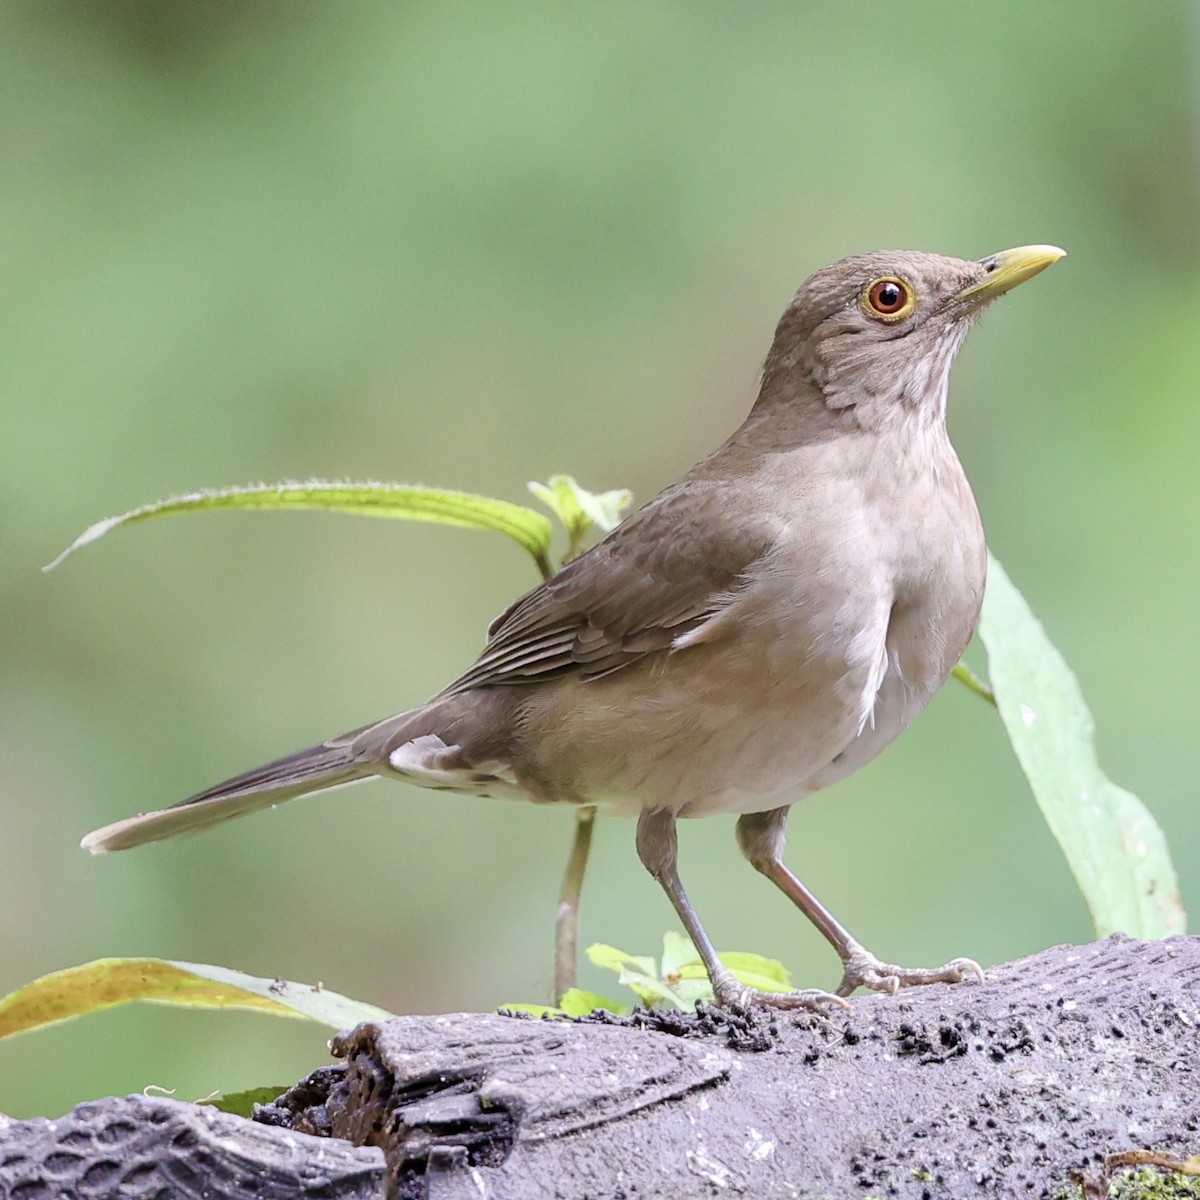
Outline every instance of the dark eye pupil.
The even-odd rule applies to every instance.
[[[875,281],[871,286],[866,301],[868,308],[879,316],[890,318],[894,316],[898,319],[907,314],[912,301],[908,287],[901,280],[884,278]]]

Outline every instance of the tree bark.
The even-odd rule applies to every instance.
[[[323,1067],[249,1121],[169,1100],[134,1097],[82,1105],[59,1121],[0,1122],[0,1197],[33,1200],[54,1196],[367,1197],[493,1200],[660,1197],[956,1197],[1077,1195],[1106,1193],[1106,1156],[1135,1149],[1187,1156],[1200,1148],[1200,937],[1145,943],[1118,937],[1090,945],[1061,947],[989,970],[987,982],[855,998],[851,1013],[825,1017],[702,1009],[698,1014],[640,1013],[628,1020],[548,1021],[489,1014],[406,1017],[361,1026],[334,1040],[339,1065]]]

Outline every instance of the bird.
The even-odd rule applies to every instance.
[[[847,257],[815,272],[800,287],[779,320],[749,415],[721,445],[588,550],[494,618],[478,660],[428,702],[244,772],[164,809],[118,821],[85,836],[81,845],[97,855],[200,829],[304,795],[379,776],[454,793],[582,807],[636,819],[636,854],[666,894],[703,961],[718,1005],[812,1008],[844,1001],[858,987],[882,991],[983,976],[974,960],[958,957],[937,968],[906,968],[879,959],[852,936],[784,863],[785,828],[792,804],[849,776],[877,756],[915,719],[958,662],[978,622],[986,576],[985,535],[972,490],[946,429],[950,369],[970,327],[991,302],[1064,256],[1055,245],[1029,245],[970,260],[917,251],[880,251]],[[734,814],[742,855],[802,911],[838,954],[843,976],[834,991],[765,992],[741,984],[721,962],[682,884],[678,866],[677,822],[716,814]]]

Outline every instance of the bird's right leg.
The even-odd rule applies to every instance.
[[[789,1009],[802,1008],[818,1009],[831,1004],[845,1007],[845,1001],[818,988],[786,993],[766,993],[741,984],[721,962],[684,890],[678,874],[676,819],[670,811],[651,810],[643,813],[638,821],[636,839],[638,855],[644,866],[665,890],[703,962],[713,987],[716,1002],[723,1007],[734,1005],[745,1007],[755,1004]]]
[[[957,958],[937,968],[907,968],[883,962],[854,938],[787,867],[782,860],[789,807],[764,812],[745,814],[739,818],[736,828],[738,843],[744,855],[754,868],[771,880],[806,916],[837,952],[843,963],[844,973],[836,995],[849,996],[859,985],[872,990],[894,993],[901,988],[942,982],[957,983],[971,976],[982,982],[984,978],[982,968],[973,959]]]

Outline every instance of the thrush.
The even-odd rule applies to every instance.
[[[843,965],[837,997],[862,986],[884,991],[982,974],[973,960],[960,958],[930,970],[882,962],[856,941],[783,862],[785,828],[791,804],[850,775],[876,756],[913,721],[953,669],[976,628],[985,582],[985,539],[976,504],[945,425],[949,370],[969,328],[985,305],[1062,257],[1056,246],[1026,246],[971,261],[912,251],[885,251],[846,258],[813,274],[800,288],[779,321],[750,415],[721,446],[550,580],[516,600],[492,622],[479,660],[429,702],[245,772],[170,807],[116,822],[82,839],[97,854],[196,830],[303,795],[375,776],[476,796],[598,808],[603,813],[637,818],[636,852],[669,898],[704,962],[718,1002],[798,1007],[833,1001],[826,992],[764,993],[742,986],[721,963],[679,879],[676,825],[681,818],[737,813],[737,839],[745,858],[793,901],[835,949]]]

